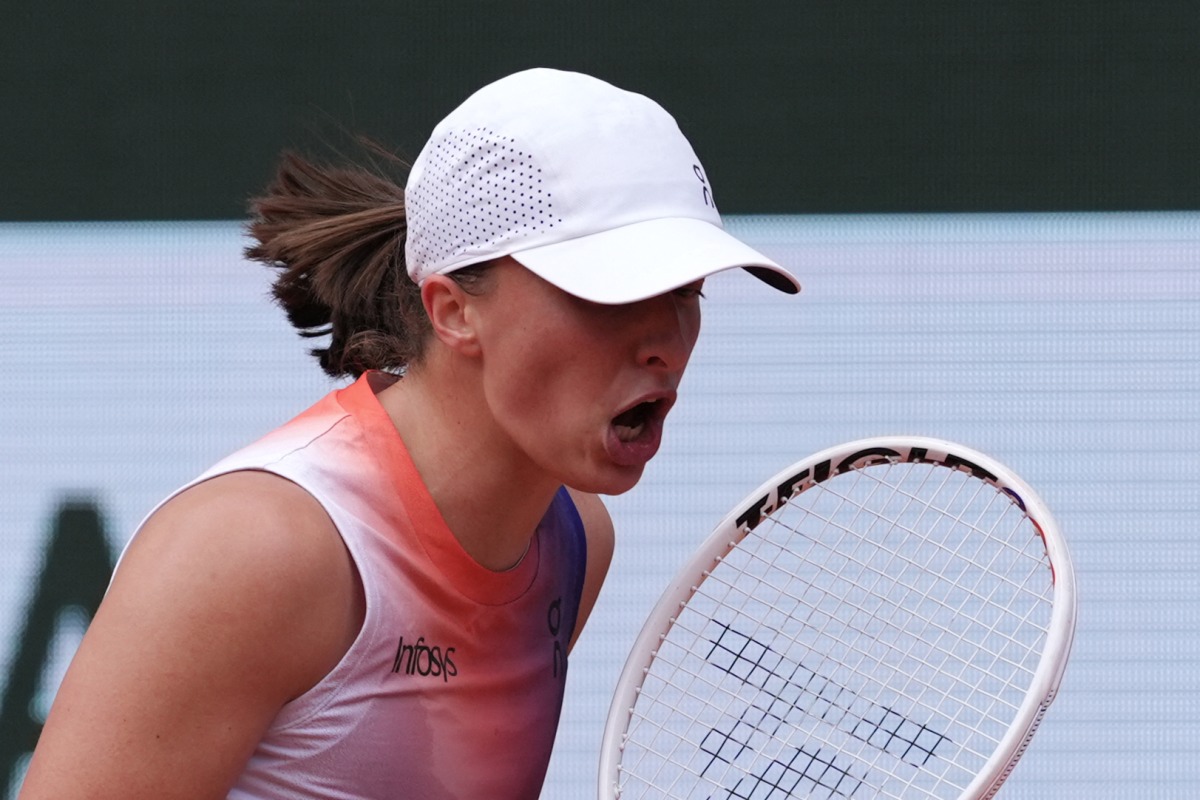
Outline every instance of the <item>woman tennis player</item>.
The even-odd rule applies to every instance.
[[[629,491],[654,455],[700,328],[700,290],[706,275],[739,266],[786,293],[799,288],[788,272],[723,231],[704,170],[672,118],[654,102],[584,75],[540,69],[511,75],[478,91],[438,125],[410,171],[404,190],[372,169],[324,166],[285,156],[274,183],[254,205],[249,256],[279,271],[273,293],[303,335],[329,337],[315,352],[327,373],[357,380],[183,487],[151,513],[124,552],[105,599],[62,683],[20,794],[24,798],[534,798],[543,781],[559,716],[569,652],[592,607],[611,559],[613,526],[597,495]]]

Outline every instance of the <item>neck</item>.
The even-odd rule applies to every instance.
[[[381,403],[396,426],[420,476],[452,533],[470,556],[483,566],[497,571],[510,568],[521,560],[559,485],[535,466],[504,434],[481,399],[482,393],[470,383],[474,377],[432,358],[378,395]]]

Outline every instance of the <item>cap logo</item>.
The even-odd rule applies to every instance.
[[[716,208],[713,198],[701,165],[697,163],[693,165],[693,171],[696,177],[700,181],[702,192],[702,197],[705,205],[714,209]]]

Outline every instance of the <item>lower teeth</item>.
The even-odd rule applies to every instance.
[[[644,425],[640,424],[634,427],[631,427],[619,425],[615,426],[618,440],[627,443],[637,438],[643,430]]]

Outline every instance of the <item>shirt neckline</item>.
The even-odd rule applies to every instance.
[[[356,382],[338,392],[338,403],[357,420],[377,463],[396,492],[402,512],[409,518],[411,532],[433,563],[459,592],[477,602],[489,605],[501,605],[517,599],[528,590],[536,577],[540,554],[539,542],[542,522],[533,534],[527,551],[517,564],[505,571],[494,571],[480,564],[466,552],[447,524],[420,476],[402,439],[390,417],[380,403],[377,394],[401,378],[382,372],[368,372],[363,374]]]

